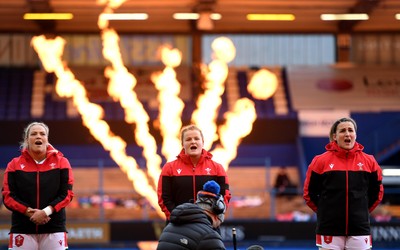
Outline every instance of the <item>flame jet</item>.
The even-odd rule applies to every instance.
[[[166,157],[167,161],[173,160],[182,147],[179,138],[182,125],[181,117],[184,106],[184,102],[179,97],[181,86],[177,80],[174,68],[180,65],[182,57],[181,52],[176,49],[171,49],[167,46],[163,46],[161,49],[161,60],[166,66],[163,72],[153,73],[151,77],[152,81],[159,92],[158,99],[160,104],[159,111],[159,125],[163,139],[162,154]]]
[[[232,111],[228,111],[225,115],[226,120],[225,124],[221,125],[219,129],[220,139],[221,145],[217,146],[211,153],[213,154],[215,160],[224,166],[225,170],[227,170],[230,162],[237,157],[237,149],[241,141],[241,139],[251,133],[254,121],[256,120],[256,112],[254,102],[247,98],[241,98],[235,103]]]
[[[143,153],[147,161],[148,174],[141,170],[133,157],[126,155],[126,142],[112,133],[108,124],[103,120],[104,112],[100,105],[89,102],[84,86],[80,83],[62,60],[63,49],[66,41],[60,37],[53,39],[47,39],[43,36],[37,36],[32,39],[32,44],[47,72],[54,72],[57,77],[56,92],[61,97],[71,98],[82,117],[83,123],[88,128],[95,139],[99,141],[133,184],[134,189],[142,196],[146,198],[160,217],[165,217],[158,205],[156,191],[154,183],[159,176],[161,159],[156,152],[156,142],[149,132],[148,125],[149,117],[133,90],[136,84],[136,79],[124,66],[118,44],[119,38],[116,32],[108,27],[108,20],[101,14],[97,24],[102,31],[103,45],[103,55],[112,65],[105,69],[105,75],[110,79],[108,91],[115,101],[119,101],[125,110],[125,122],[136,124],[135,137],[139,145],[143,146]],[[212,45],[214,52],[214,59],[209,65],[205,84],[206,92],[197,100],[197,108],[192,116],[192,121],[202,128],[207,143],[206,148],[210,148],[214,141],[218,139],[216,121],[228,71],[227,63],[234,59],[236,52],[232,42],[228,38],[222,37],[215,40]],[[162,48],[162,61],[166,66],[162,73],[152,74],[152,79],[159,92],[158,98],[160,102],[160,127],[163,137],[163,153],[168,160],[173,157],[179,147],[178,133],[182,124],[178,118],[181,114],[183,109],[183,103],[178,97],[180,86],[176,78],[176,74],[173,68],[179,65],[181,60],[181,55],[179,51]],[[236,156],[236,151],[241,139],[249,134],[256,117],[254,103],[248,99],[242,98],[235,104],[234,109],[225,114],[226,122],[219,130],[221,144],[216,147],[213,153],[218,161],[227,169],[229,164]],[[99,4],[107,4],[103,13],[110,13],[121,5],[126,0],[98,0]],[[166,114],[166,104],[174,103],[174,115]],[[152,176],[153,184],[149,183],[148,176]]]
[[[104,21],[103,21],[100,14],[99,22],[99,26],[102,30],[103,50],[103,56],[110,62],[112,66],[105,69],[105,76],[109,79],[108,88],[108,93],[115,101],[119,101],[125,112],[125,120],[127,123],[136,125],[134,130],[135,137],[137,144],[143,148],[143,154],[145,158],[148,171],[148,174],[152,177],[154,186],[157,183],[159,175],[161,171],[160,166],[162,161],[161,157],[157,154],[157,145],[155,139],[150,133],[148,124],[150,119],[142,104],[133,90],[137,82],[136,78],[131,74],[128,71],[124,65],[119,47],[119,37],[115,30],[101,26],[109,23]]]
[[[233,60],[236,54],[236,50],[231,40],[225,37],[219,37],[213,41],[212,48],[214,52],[212,61],[204,71],[206,71],[204,87],[205,89],[204,93],[198,97],[196,110],[192,113],[192,121],[202,129],[204,136],[204,149],[210,149],[214,141],[218,139],[216,122],[219,109],[222,102],[221,97],[225,90],[225,81],[228,75],[228,63]]]
[[[146,197],[151,205],[161,217],[165,217],[158,205],[156,190],[149,183],[146,173],[141,170],[133,157],[126,155],[126,142],[119,137],[114,135],[111,131],[107,122],[102,119],[104,115],[104,111],[100,106],[89,101],[84,86],[76,79],[74,75],[61,59],[65,43],[65,40],[60,37],[53,39],[47,39],[44,35],[32,37],[32,45],[39,57],[45,70],[50,73],[54,72],[57,77],[56,88],[56,92],[60,97],[72,98],[74,104],[77,108],[82,117],[83,123],[90,131],[94,138],[99,141],[106,150],[110,152],[110,155],[119,166],[123,172],[127,174],[129,180],[133,182],[134,188],[141,196]]]

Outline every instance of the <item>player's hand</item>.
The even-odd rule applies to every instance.
[[[46,215],[46,214],[43,210],[37,209],[36,209],[32,216],[31,215],[30,220],[34,223],[38,225],[43,225],[47,223],[50,219],[50,217]]]
[[[24,214],[26,215],[24,216],[31,217],[37,209],[34,209],[30,207],[28,207]]]

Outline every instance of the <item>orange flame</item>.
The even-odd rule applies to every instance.
[[[225,113],[226,123],[219,128],[220,139],[222,147],[216,147],[212,152],[215,160],[224,166],[225,170],[227,170],[230,162],[237,157],[237,149],[240,143],[242,138],[248,135],[252,130],[253,123],[256,119],[256,112],[254,103],[249,99],[245,98],[241,98],[236,102],[232,111]]]
[[[183,101],[178,96],[180,92],[180,85],[176,78],[176,72],[172,69],[180,65],[182,56],[180,51],[176,49],[171,49],[167,46],[161,47],[161,58],[166,67],[161,73],[153,73],[151,78],[159,92],[158,99],[160,103],[159,112],[159,118],[161,134],[163,138],[162,153],[166,158],[169,161],[175,158],[178,151],[180,151],[181,145],[179,137],[180,130],[182,126],[181,117],[184,106]]]
[[[219,108],[222,102],[221,97],[225,90],[225,83],[228,73],[228,67],[227,63],[234,59],[236,52],[235,48],[231,40],[225,37],[221,37],[214,40],[212,44],[213,53],[214,60],[209,64],[205,82],[205,92],[199,96],[197,103],[197,108],[192,115],[192,121],[198,125],[202,130],[204,134],[204,149],[210,149],[214,141],[218,139],[216,121]]]
[[[155,139],[150,133],[148,125],[149,117],[142,104],[133,90],[137,82],[136,78],[128,72],[123,62],[119,46],[119,35],[112,29],[108,28],[109,22],[104,19],[100,14],[98,24],[99,28],[102,30],[103,50],[102,50],[104,58],[110,62],[112,66],[105,69],[105,76],[109,79],[108,92],[110,96],[114,98],[114,101],[119,101],[125,112],[125,121],[130,124],[136,123],[134,131],[135,137],[137,144],[143,148],[143,155],[146,160],[147,172],[153,181],[153,186],[156,187],[161,170],[160,167],[162,161],[161,157],[157,154],[157,145]],[[132,179],[135,188],[139,193],[143,192],[146,186],[138,185],[136,178],[140,178],[135,173],[137,169],[123,169]],[[109,13],[126,1],[109,0],[107,5],[103,13]],[[153,194],[152,196],[145,196],[153,206],[160,214],[160,210],[158,206],[158,196]],[[148,179],[141,177],[139,182],[143,182]],[[151,191],[155,192],[155,188]]]
[[[136,79],[124,66],[118,44],[120,36],[112,29],[108,28],[108,20],[99,15],[98,26],[102,30],[103,50],[103,55],[112,65],[105,69],[105,76],[109,78],[108,93],[114,100],[120,102],[125,111],[125,121],[131,124],[135,124],[135,138],[139,146],[143,146],[143,154],[146,158],[148,175],[153,179],[153,185],[149,184],[146,173],[139,168],[137,162],[133,157],[126,155],[126,142],[112,133],[108,124],[103,119],[104,112],[100,105],[89,102],[85,88],[77,79],[61,59],[65,42],[63,38],[47,39],[43,36],[33,37],[32,44],[46,71],[55,73],[57,77],[56,90],[57,94],[63,97],[72,98],[74,103],[82,117],[83,123],[90,131],[94,138],[100,142],[105,149],[109,151],[110,155],[132,182],[134,188],[141,196],[145,197],[162,218],[164,215],[158,205],[155,184],[160,172],[161,157],[156,154],[157,144],[149,132],[148,124],[149,116],[138,99],[134,89],[136,85]],[[182,56],[179,51],[166,46],[161,48],[162,61],[166,67],[162,72],[152,74],[152,80],[159,92],[160,112],[159,118],[161,131],[163,138],[163,154],[169,161],[180,151],[179,131],[182,125],[180,118],[184,105],[183,101],[178,97],[180,90],[180,85],[176,78],[174,68],[180,65]],[[213,60],[208,66],[205,85],[206,90],[199,98],[197,102],[197,108],[192,115],[192,119],[203,131],[207,149],[211,148],[214,140],[218,139],[216,120],[224,90],[224,84],[228,74],[228,63],[234,59],[236,51],[232,41],[225,37],[220,37],[212,43],[213,53]],[[236,150],[242,139],[250,133],[256,117],[254,103],[248,99],[242,98],[234,105],[234,109],[225,114],[226,122],[219,130],[221,144],[212,152],[217,160],[227,169],[229,164],[236,156]],[[98,4],[107,4],[103,13],[111,13],[126,0],[98,0]]]
[[[42,36],[33,37],[32,44],[40,59],[43,63],[44,68],[48,72],[53,72],[57,75],[56,90],[57,94],[62,97],[72,98],[74,103],[82,117],[83,123],[90,131],[94,138],[100,142],[105,149],[109,151],[111,156],[120,167],[123,172],[127,174],[129,179],[133,182],[135,190],[142,196],[147,198],[152,206],[154,207],[159,215],[163,217],[164,215],[158,205],[156,190],[148,182],[147,175],[139,168],[135,159],[131,156],[127,156],[125,151],[126,147],[126,143],[119,137],[114,135],[111,131],[109,126],[106,121],[102,120],[104,112],[101,106],[89,102],[85,88],[75,77],[68,67],[65,66],[61,58],[65,40],[59,37],[52,39],[46,39],[43,34]]]
[[[105,76],[109,79],[108,92],[110,96],[114,98],[114,101],[119,101],[124,109],[125,111],[125,121],[130,124],[136,123],[136,126],[134,131],[137,144],[143,148],[143,154],[146,159],[146,163],[149,175],[152,177],[154,185],[157,183],[160,172],[161,172],[160,165],[162,161],[161,157],[157,153],[157,145],[154,137],[150,134],[150,130],[148,126],[148,122],[150,119],[142,104],[133,90],[137,82],[136,78],[131,74],[128,71],[124,66],[118,43],[119,41],[119,37],[113,29],[105,29],[102,34],[103,44],[103,55],[113,66],[105,68]]]
[[[251,79],[249,85],[248,83],[247,89],[252,96],[257,99],[263,100],[267,100],[269,98],[276,92],[278,85],[278,81],[277,76],[273,73],[265,69],[260,69],[255,73]]]

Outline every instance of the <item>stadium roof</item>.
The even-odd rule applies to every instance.
[[[126,20],[110,21],[110,26],[122,33],[172,33],[193,34],[197,32],[214,33],[328,33],[379,32],[398,32],[400,28],[400,20],[395,20],[395,15],[400,13],[400,0],[394,0],[125,0],[113,1],[116,2],[124,2],[118,8],[110,9],[114,13],[140,13],[147,14],[147,20]],[[111,0],[0,0],[0,32],[5,33],[15,32],[52,33],[96,33],[100,30],[97,23],[100,14],[105,11],[105,4]],[[23,20],[25,13],[70,13],[74,17],[70,20]],[[293,21],[250,21],[246,18],[248,14],[292,14]],[[361,13],[369,15],[367,20],[326,21],[320,19],[322,14],[349,14]],[[177,20],[172,17],[176,13],[198,13],[201,18],[197,20]],[[220,20],[211,20],[209,14],[220,14]]]

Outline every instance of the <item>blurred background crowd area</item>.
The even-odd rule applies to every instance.
[[[237,48],[236,57],[229,65],[223,93],[217,97],[221,102],[215,113],[215,125],[220,126],[226,122],[226,114],[234,109],[236,103],[243,98],[249,99],[254,105],[256,118],[252,124],[251,132],[240,140],[236,148],[236,157],[229,163],[228,170],[233,196],[227,219],[262,219],[304,221],[314,220],[313,213],[305,206],[301,196],[305,171],[313,156],[324,151],[330,124],[339,117],[350,116],[359,123],[358,141],[364,145],[367,153],[373,154],[386,173],[384,181],[386,191],[383,203],[375,213],[373,218],[379,221],[388,221],[398,218],[399,194],[400,144],[400,98],[398,80],[397,61],[394,55],[391,65],[373,62],[337,62],[335,56],[335,37],[331,35],[278,35],[252,36],[233,35],[227,36]],[[83,123],[77,104],[72,99],[60,96],[56,74],[44,70],[33,48],[18,42],[10,34],[7,50],[15,50],[20,45],[28,52],[21,63],[0,67],[0,124],[7,133],[2,137],[0,163],[3,170],[9,160],[19,154],[18,148],[23,129],[31,120],[43,121],[50,126],[50,142],[65,154],[74,168],[76,198],[68,209],[71,219],[149,219],[157,216],[145,197],[140,197],[124,171],[117,165],[108,152]],[[145,171],[147,159],[143,155],[143,147],[139,146],[134,135],[135,125],[127,123],[124,107],[108,93],[108,78],[103,75],[106,64],[100,54],[93,56],[81,48],[92,50],[93,43],[79,42],[89,36],[65,34],[68,42],[63,58],[86,91],[88,100],[102,109],[103,119],[114,134],[121,137],[126,143],[125,152],[137,161],[139,168]],[[127,63],[128,72],[138,80],[133,89],[149,118],[148,128],[158,147],[157,152],[165,164],[166,159],[161,153],[162,137],[160,130],[160,100],[152,78],[153,73],[162,71],[164,67],[154,51],[139,61]],[[198,66],[191,64],[191,55],[183,54],[182,64],[174,69],[180,86],[179,98],[185,104],[179,121],[184,125],[192,122],[192,115],[198,107],[197,99],[205,92],[205,74],[198,71]],[[165,40],[186,53],[192,38],[172,35],[143,35],[141,41],[135,36],[124,34],[122,46],[130,43],[141,44],[141,48],[161,46]],[[247,86],[259,70],[267,70],[276,76],[276,87],[269,98],[261,99],[256,97]],[[251,57],[244,57],[242,48],[245,43],[259,45],[266,43],[283,55],[288,48],[302,53],[296,62],[290,57],[269,56],[270,50]],[[350,58],[371,58],[363,56],[371,52],[365,46],[371,42],[366,35],[356,35],[352,46],[365,49],[352,50]],[[220,36],[205,35],[202,42],[204,67],[212,58],[211,43]],[[291,181],[283,195],[276,184],[278,172],[286,171]],[[4,206],[1,210],[2,220],[9,220]],[[21,35],[17,38],[28,42],[33,36]],[[269,88],[272,84],[266,78],[264,88]],[[212,145],[212,150],[221,143],[218,139]],[[379,49],[374,48],[373,52],[381,56]],[[398,35],[392,35],[394,45]],[[316,50],[303,50],[311,46]],[[383,39],[384,35],[374,35]]]

